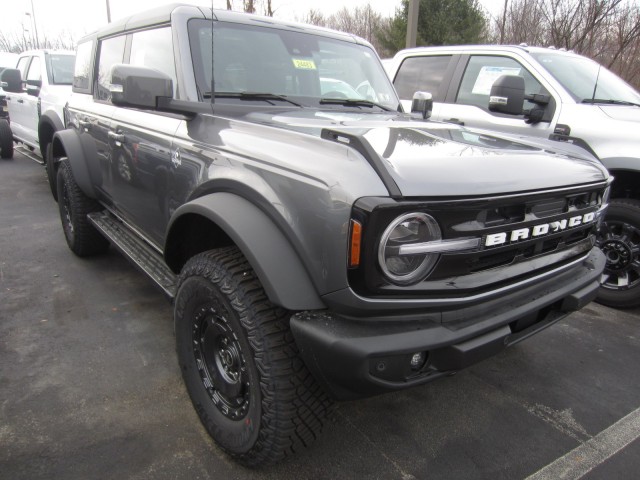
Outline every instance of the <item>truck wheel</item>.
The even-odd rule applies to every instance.
[[[248,262],[235,246],[202,253],[188,260],[180,276],[174,312],[178,359],[189,395],[204,427],[222,449],[237,461],[250,468],[272,463],[308,445],[316,438],[333,404],[302,363],[288,325],[290,313],[270,303]]]
[[[0,158],[5,159],[9,159],[13,158],[13,154],[14,146],[11,128],[7,120],[3,119],[0,119]]]
[[[48,181],[53,197],[56,202],[58,201],[57,190],[57,180],[56,176],[57,170],[54,164],[53,151],[53,145],[51,141],[46,145],[45,152],[45,168]]]
[[[109,244],[108,240],[99,233],[87,218],[88,214],[102,209],[98,203],[84,194],[75,182],[71,168],[66,161],[60,163],[57,176],[57,189],[60,199],[58,203],[63,230],[68,246],[77,256],[84,257],[105,252],[108,248]]]
[[[603,225],[599,231],[597,244],[603,251],[607,257],[607,261],[603,275],[603,283],[595,300],[599,303],[616,308],[628,308],[640,305],[640,201],[632,199],[613,199],[610,203]]]

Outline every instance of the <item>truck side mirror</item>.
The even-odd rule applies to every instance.
[[[491,88],[488,107],[490,111],[513,115],[519,115],[523,113],[523,105],[525,98],[525,82],[523,77],[512,75],[503,75],[496,80]]]
[[[173,81],[169,76],[162,72],[151,68],[122,64],[115,64],[111,70],[111,83],[110,90],[112,103],[117,106],[147,109],[157,109],[159,98],[171,99],[173,96]]]
[[[0,76],[0,80],[2,83],[2,87],[6,92],[17,93],[22,93],[23,91],[20,70],[16,69],[12,69],[6,68]]]
[[[432,113],[433,107],[433,101],[431,93],[420,91],[416,91],[413,96],[411,108],[411,114],[414,116],[421,116],[422,119],[426,119],[430,118]]]

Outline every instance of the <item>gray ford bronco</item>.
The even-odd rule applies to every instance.
[[[132,16],[83,39],[78,46],[73,89],[65,114],[68,128],[56,134],[52,146],[63,230],[70,249],[80,257],[104,252],[111,243],[148,275],[173,301],[178,360],[188,392],[204,427],[224,451],[243,464],[254,467],[273,462],[308,445],[319,433],[336,400],[353,399],[419,385],[460,370],[536,333],[588,303],[596,295],[606,259],[595,245],[595,232],[606,209],[610,178],[605,168],[581,149],[569,152],[541,139],[523,143],[453,125],[428,122],[429,100],[416,98],[414,113],[405,114],[373,48],[363,40],[347,34],[231,12],[175,5]]]

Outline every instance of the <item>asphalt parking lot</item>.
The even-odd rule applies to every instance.
[[[390,479],[618,479],[637,478],[640,459],[640,309],[620,312],[595,304],[497,356],[449,378],[400,393],[341,404],[335,417],[312,448],[263,471],[251,471],[234,464],[218,450],[201,426],[183,386],[174,350],[172,307],[150,282],[114,250],[94,259],[78,259],[67,248],[42,166],[17,153],[12,161],[0,161],[0,479],[8,479]]]

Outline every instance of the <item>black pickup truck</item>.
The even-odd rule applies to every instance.
[[[335,400],[353,399],[423,384],[482,360],[558,321],[595,298],[606,259],[594,245],[595,231],[606,209],[610,178],[605,168],[586,153],[562,151],[546,143],[525,142],[429,121],[429,98],[416,98],[414,112],[405,114],[374,49],[362,39],[338,32],[225,11],[175,5],[132,16],[79,41],[73,88],[66,111],[67,129],[55,135],[52,147],[63,229],[70,249],[80,257],[101,253],[113,244],[155,282],[173,302],[177,355],[188,392],[204,426],[222,449],[246,466],[272,463],[310,443],[318,434]]]

